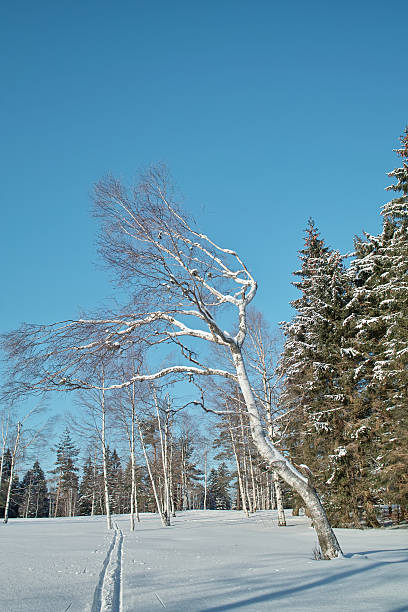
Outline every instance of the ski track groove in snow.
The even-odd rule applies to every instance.
[[[117,524],[115,524],[115,531],[104,561],[97,586],[95,590],[91,612],[122,612],[122,583],[121,585],[122,566],[123,531],[119,529]]]

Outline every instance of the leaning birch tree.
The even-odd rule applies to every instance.
[[[96,184],[94,198],[96,215],[101,221],[100,244],[103,258],[118,274],[118,278],[132,294],[129,305],[118,313],[67,321],[49,326],[26,326],[6,335],[4,345],[15,365],[13,372],[14,391],[30,391],[56,389],[65,390],[98,387],[94,374],[97,365],[109,358],[120,361],[126,350],[135,345],[143,345],[149,353],[156,348],[164,358],[161,346],[168,344],[180,351],[173,361],[153,370],[141,369],[127,380],[105,379],[104,390],[124,388],[138,381],[152,381],[167,377],[175,381],[180,375],[196,381],[203,377],[226,378],[238,384],[245,402],[245,408],[254,444],[267,465],[301,496],[312,518],[324,559],[331,559],[341,555],[341,550],[316,491],[305,476],[276,448],[264,429],[260,412],[250,384],[243,353],[243,347],[247,333],[247,308],[256,295],[257,283],[237,252],[221,246],[196,228],[193,222],[179,207],[165,169],[159,166],[148,171],[135,188],[129,189],[113,177],[107,177]],[[232,368],[216,367],[204,347],[215,344],[230,355]],[[229,331],[224,329],[225,320],[231,321]],[[150,359],[144,363],[157,363]]]

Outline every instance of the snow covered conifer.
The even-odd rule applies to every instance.
[[[57,455],[55,463],[56,467],[53,472],[57,477],[57,484],[55,496],[53,512],[54,516],[74,516],[76,512],[76,507],[78,491],[78,478],[77,474],[78,470],[76,463],[79,450],[75,445],[71,437],[70,431],[66,427],[55,450]]]
[[[112,513],[120,514],[122,511],[125,496],[124,489],[124,483],[123,472],[120,459],[115,448],[111,453],[109,447],[107,447],[107,473],[109,493],[111,500]]]
[[[398,196],[382,207],[383,226],[380,236],[366,236],[366,241],[359,241],[356,245],[356,258],[351,269],[356,279],[357,288],[352,311],[356,333],[355,351],[360,361],[357,378],[359,393],[365,408],[364,420],[359,423],[359,431],[364,428],[365,446],[365,467],[367,474],[367,486],[375,495],[373,502],[399,505],[406,514],[408,506],[408,481],[406,477],[408,469],[408,417],[407,412],[408,388],[408,127],[401,139],[402,147],[396,151],[402,158],[402,165],[387,175],[398,181],[386,189],[397,192]]]
[[[352,405],[352,416],[348,424],[349,446],[355,448],[356,463],[359,472],[358,503],[364,509],[367,524],[378,525],[374,505],[382,503],[389,504],[398,503],[406,512],[408,495],[408,483],[406,477],[408,462],[407,414],[408,352],[408,188],[407,154],[408,150],[408,134],[407,129],[402,139],[402,147],[396,151],[403,159],[402,166],[390,172],[389,176],[397,179],[397,183],[387,188],[402,194],[382,207],[383,224],[381,233],[377,236],[365,234],[365,239],[357,239],[355,243],[355,258],[350,267],[349,276],[354,285],[353,295],[347,306],[348,315],[345,321],[349,339],[347,350],[354,361],[354,391]]]
[[[297,311],[293,321],[282,324],[286,339],[278,370],[283,379],[280,403],[286,414],[285,420],[288,425],[286,443],[295,462],[306,465],[312,472],[314,484],[322,494],[325,505],[333,522],[338,525],[347,522],[350,492],[344,478],[344,465],[340,468],[338,460],[341,455],[344,464],[344,426],[349,395],[347,379],[348,366],[341,349],[344,341],[343,323],[348,295],[348,283],[345,273],[342,256],[336,251],[329,249],[321,238],[313,220],[309,220],[304,247],[300,252],[301,269],[294,273],[300,280],[293,283],[301,292],[301,296],[291,303]]]

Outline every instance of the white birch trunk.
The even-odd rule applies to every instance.
[[[279,476],[275,470],[273,470],[272,474],[274,489],[275,487],[275,496],[278,514],[278,526],[286,526],[286,521],[283,504],[283,499],[281,487],[279,480]]]
[[[30,503],[31,499],[32,477],[31,479],[31,475],[30,477],[28,490],[28,494],[26,503],[26,507],[24,513],[24,518],[28,518],[29,508]]]
[[[3,432],[3,440],[1,453],[0,468],[0,491],[1,489],[3,476],[4,462],[4,454],[6,449],[7,433],[6,431],[5,435]]]
[[[322,554],[325,559],[332,559],[342,555],[341,549],[334,533],[328,521],[326,513],[314,488],[309,484],[307,479],[292,465],[285,458],[266,437],[263,429],[261,419],[249,381],[241,351],[237,346],[232,346],[231,351],[237,375],[239,385],[244,398],[249,417],[252,438],[260,454],[272,469],[301,496],[310,512],[314,527],[316,531]]]
[[[131,497],[130,520],[130,530],[135,531],[135,518],[140,523],[140,519],[138,509],[137,495],[136,476],[135,442],[135,413],[136,407],[135,384],[132,385],[131,410],[131,425],[129,442],[131,462]]]
[[[203,509],[206,510],[207,508],[207,496],[208,492],[207,473],[207,451],[205,451],[204,456],[204,490]]]
[[[166,527],[171,525],[170,517],[171,513],[170,508],[170,494],[168,474],[167,440],[168,432],[168,417],[166,419],[164,435],[163,433],[161,420],[157,398],[154,392],[154,399],[156,410],[161,451],[163,473],[164,489],[164,497],[162,506]]]
[[[240,493],[243,511],[248,519],[249,518],[249,514],[246,501],[246,494],[244,488],[241,471],[240,463],[237,451],[235,438],[233,434],[232,426],[229,417],[228,419],[228,425],[232,447],[236,463],[237,468],[237,472],[238,482]]]
[[[138,427],[141,444],[149,476],[151,483],[154,496],[158,513],[159,513],[163,526],[168,526],[161,506],[157,490],[150,464],[149,457],[148,457],[143,435],[139,421],[136,421]]]
[[[39,491],[37,491],[36,504],[35,518],[38,518],[39,502]]]
[[[60,467],[59,477],[56,494],[54,509],[54,518],[56,518],[57,517],[59,502],[61,490],[62,480],[62,470]]]
[[[106,417],[105,394],[104,390],[102,390],[101,405],[101,441],[102,453],[103,473],[104,495],[105,509],[107,525],[108,530],[111,530],[113,526],[112,521],[108,485],[107,460],[106,435]]]
[[[249,447],[248,450],[251,477],[252,493],[252,502],[253,512],[255,513],[257,510],[257,499],[255,481],[253,463],[251,454],[251,450]]]
[[[95,448],[94,460],[93,469],[93,484],[92,491],[91,512],[91,516],[95,516],[95,507],[96,495],[97,473],[97,452]]]
[[[274,469],[272,472],[272,477],[274,493],[274,499],[278,513],[278,526],[286,526],[286,521],[283,503],[283,496],[278,474]],[[268,402],[268,430],[269,438],[272,442],[273,438],[273,425],[271,409],[271,404],[272,403]]]
[[[11,492],[14,474],[15,463],[20,439],[22,424],[18,421],[17,428],[17,433],[14,448],[11,457],[10,476],[7,490],[7,494],[4,515],[4,523],[8,524],[9,506],[10,508]]]

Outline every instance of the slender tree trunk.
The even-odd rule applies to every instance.
[[[208,484],[207,479],[208,481],[207,474],[207,451],[205,451],[204,456],[204,490],[203,509],[206,510],[207,508],[207,502],[208,488]]]
[[[131,464],[131,497],[130,520],[130,530],[135,531],[135,518],[140,523],[140,519],[138,509],[137,495],[136,476],[135,442],[135,429],[136,407],[136,401],[135,386],[133,383],[131,393],[131,424],[129,441]]]
[[[6,423],[5,424],[3,420],[2,422],[2,445],[0,465],[0,492],[1,490],[3,478],[4,462],[4,456],[6,449],[8,434],[10,416],[8,415]]]
[[[10,476],[7,491],[6,503],[5,507],[4,516],[4,523],[8,522],[9,509],[10,505],[12,484],[13,482],[15,463],[20,439],[22,424],[18,421],[17,427],[17,431],[14,448],[11,457]]]
[[[148,457],[143,435],[139,421],[136,421],[138,427],[141,444],[149,476],[151,483],[154,496],[158,513],[159,513],[163,526],[167,526],[166,520],[162,509],[158,495],[156,486],[151,468],[149,459]]]
[[[286,526],[286,521],[283,504],[283,499],[281,487],[279,480],[279,476],[274,469],[272,473],[273,482],[275,490],[276,503],[278,512],[278,526]]]
[[[140,523],[140,519],[138,511],[137,499],[136,478],[136,467],[134,446],[132,444],[131,455],[130,453],[131,461],[131,493],[130,524],[130,530],[133,531],[135,530],[135,518]]]
[[[278,514],[278,526],[286,526],[286,521],[283,503],[283,498],[281,486],[278,475],[274,469],[272,472],[272,477],[274,493],[274,497]],[[273,442],[273,425],[271,409],[271,402],[268,402],[269,407],[268,420],[268,429],[269,439]]]
[[[266,437],[263,429],[261,420],[251,388],[240,349],[234,346],[231,351],[241,391],[245,401],[249,417],[252,438],[260,454],[275,472],[301,496],[312,517],[313,525],[316,531],[322,554],[325,559],[331,559],[343,555],[340,546],[327,518],[326,513],[315,490],[304,476],[292,465],[283,456]]]
[[[173,468],[173,439],[171,435],[169,444],[170,448],[169,449],[169,466],[170,472],[169,476],[170,496],[171,511],[172,517],[176,517],[176,513],[174,497],[174,491]]]
[[[164,433],[164,456],[163,467],[165,474],[165,487],[166,507],[166,511],[168,519],[168,523],[170,526],[171,506],[171,484],[170,486],[171,478],[171,466],[170,462],[169,441],[169,415],[167,412],[166,417]]]
[[[182,510],[184,511],[188,509],[187,490],[186,462],[185,457],[185,447],[184,445],[185,443],[183,439],[181,446],[181,474],[182,496]]]
[[[229,416],[228,417],[228,425],[232,447],[236,463],[237,468],[237,472],[238,482],[242,504],[242,508],[247,518],[249,518],[249,514],[246,501],[246,496],[243,483],[240,463],[238,455],[236,441],[233,433],[232,426]]]
[[[251,449],[249,447],[249,454],[248,452],[249,457],[250,471],[251,476],[252,494],[252,500],[253,512],[257,512],[257,500],[256,489],[254,473],[253,462],[251,453]]]
[[[26,503],[26,507],[24,513],[24,518],[28,518],[30,501],[31,501],[31,495],[32,479],[30,474],[29,486],[28,489],[28,494]]]
[[[54,518],[58,517],[57,516],[59,504],[62,482],[62,470],[60,467],[59,477],[56,494],[54,508]]]
[[[242,453],[243,471],[242,470],[243,478],[243,482],[245,489],[245,494],[249,513],[253,513],[253,507],[249,490],[249,479],[247,461],[247,441],[245,433],[242,414],[240,414],[240,423],[241,431],[242,449],[243,449]]]
[[[102,452],[103,474],[104,496],[107,525],[108,530],[111,530],[113,526],[112,521],[110,504],[108,484],[107,454],[106,439],[106,416],[105,393],[102,389],[101,404],[101,440]]]
[[[96,476],[97,476],[96,472],[97,470],[97,453],[95,449],[94,459],[93,470],[93,482],[92,491],[91,512],[91,516],[94,516],[95,512],[96,492],[97,480]]]
[[[39,502],[39,491],[37,491],[36,504],[35,518],[38,518]]]
[[[165,430],[164,435],[163,433],[162,426],[157,397],[154,391],[154,399],[156,410],[161,450],[163,474],[164,496],[162,507],[164,509],[163,513],[167,527],[171,525],[170,516],[170,496],[168,476],[167,446],[167,433],[168,423],[166,417]]]
[[[5,451],[3,446],[0,462],[0,492],[1,490],[3,475],[3,471],[4,457],[4,453]]]

